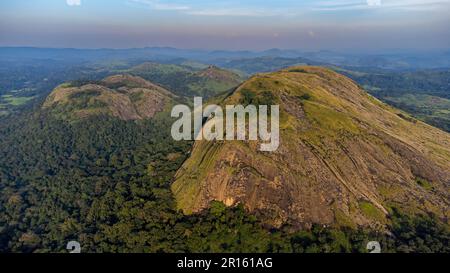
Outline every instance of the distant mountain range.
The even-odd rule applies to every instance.
[[[449,50],[422,51],[418,50],[389,50],[377,52],[344,52],[324,50],[314,51],[274,49],[262,51],[239,51],[217,50],[185,49],[180,49],[168,47],[156,47],[121,49],[96,49],[48,48],[18,47],[2,47],[0,50],[0,61],[31,59],[48,59],[80,62],[104,60],[143,59],[158,61],[167,61],[181,58],[206,62],[211,63],[218,63],[227,60],[232,60],[248,58],[270,57],[296,58],[300,57],[308,59],[315,62],[319,62],[340,65],[375,67],[389,69],[417,69],[450,67],[450,57]]]

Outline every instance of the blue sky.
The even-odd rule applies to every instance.
[[[450,0],[280,0],[274,1],[238,0],[172,0],[1,0],[0,5],[0,46],[28,46],[96,48],[101,47],[120,48],[154,46],[170,46],[183,48],[232,49],[264,49],[276,47],[281,48],[316,49],[344,49],[373,50],[387,48],[412,48],[425,49],[450,47]]]

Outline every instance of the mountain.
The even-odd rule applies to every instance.
[[[408,159],[419,155],[415,150],[427,151],[429,134],[434,134],[432,161],[424,163],[421,156],[413,159],[429,168],[417,168],[413,173],[423,172],[416,181],[385,182],[393,188],[373,190],[375,174],[371,174],[361,181],[364,171],[356,172],[345,155],[340,156],[341,165],[328,159],[346,144],[348,155],[375,156],[381,161],[369,170],[383,171],[379,165],[393,162],[381,156],[390,150],[378,139],[385,135],[379,131],[356,142],[340,140],[355,134],[358,138],[350,121],[361,120],[357,125],[365,124],[364,131],[373,128],[365,123],[371,114],[360,109],[388,111],[385,127],[393,128],[392,119],[410,129],[417,125],[404,122],[409,116],[382,105],[357,89],[355,85],[337,74],[317,68],[295,68],[288,71],[256,76],[248,81],[233,94],[222,94],[213,100],[234,103],[242,94],[248,103],[275,102],[282,100],[282,143],[279,151],[271,155],[257,151],[248,143],[196,143],[190,159],[193,141],[175,141],[171,136],[171,127],[174,121],[169,111],[161,110],[160,100],[146,100],[147,96],[164,99],[165,107],[170,108],[171,102],[183,102],[184,98],[172,95],[162,88],[135,76],[121,74],[97,81],[83,80],[70,82],[55,89],[43,105],[0,119],[0,252],[67,252],[66,244],[73,240],[80,242],[83,253],[139,252],[154,253],[181,253],[344,252],[366,252],[367,241],[380,241],[384,252],[449,252],[448,227],[430,215],[415,217],[408,213],[390,212],[391,204],[381,203],[389,212],[390,233],[375,233],[373,229],[350,229],[345,226],[314,225],[309,229],[296,230],[297,226],[286,225],[278,229],[263,224],[278,218],[277,211],[295,202],[291,209],[304,208],[304,215],[319,215],[324,206],[314,207],[333,197],[338,201],[328,207],[336,208],[344,202],[354,205],[355,197],[331,175],[326,162],[335,167],[347,166],[354,171],[356,184],[347,185],[358,195],[367,184],[367,200],[384,201],[372,199],[370,193],[391,194],[396,206],[406,207],[421,193],[424,197],[424,211],[432,204],[444,209],[439,197],[442,193],[438,163],[432,163],[439,157],[446,157],[444,164],[448,162],[441,132],[419,122],[417,126],[430,132],[410,130],[402,135],[405,141],[418,135],[427,137],[406,151],[400,145],[396,150],[406,154],[393,156],[395,162],[386,173],[386,179],[391,178]],[[198,203],[198,182],[205,183],[205,173],[211,177],[211,193],[217,193],[217,181],[227,182],[231,175],[238,178],[228,185],[227,199],[219,199],[230,205],[233,197],[242,198],[240,205],[227,207],[222,202],[212,202],[210,208],[199,213],[187,215],[180,212],[180,205]],[[235,193],[241,190],[251,190],[239,178],[245,179],[252,188],[260,174],[268,178],[259,184],[261,191],[252,199]],[[255,215],[247,211],[250,203],[271,206],[275,213]],[[361,210],[370,215],[379,216],[371,202],[360,202]],[[234,154],[223,161],[227,173],[218,166],[209,168],[206,164],[214,164],[229,152]],[[171,189],[185,182],[192,182],[192,191],[184,187],[174,196]],[[182,173],[191,172],[197,165],[202,176],[185,178]],[[298,181],[303,185],[292,188],[296,181],[291,179],[302,171],[307,174]],[[148,103],[154,110],[139,111],[139,101]],[[394,190],[406,183],[410,197]],[[342,98],[354,93],[356,106]],[[302,189],[301,203],[291,197]],[[342,214],[336,214],[341,223],[351,224]],[[272,175],[287,178],[266,183]],[[323,149],[314,153],[309,150],[312,144]],[[317,181],[318,174],[328,180]],[[341,142],[342,146],[333,145],[333,140]],[[364,160],[358,157],[355,164],[361,164]],[[329,154],[322,144],[330,145]],[[360,142],[364,140],[370,141],[365,147]],[[404,172],[395,176],[402,180]],[[311,114],[321,118],[311,120]],[[352,206],[349,213],[359,209]],[[330,86],[340,87],[327,91]],[[369,154],[366,147],[373,147]],[[211,172],[218,168],[216,176]],[[174,176],[178,178],[172,187]]]
[[[99,81],[80,81],[70,82],[56,88],[40,106],[0,120],[0,252],[66,252],[67,241],[76,240],[82,244],[84,252],[188,252],[177,247],[178,243],[169,238],[177,237],[183,240],[181,235],[166,232],[174,227],[167,224],[177,217],[177,212],[173,210],[170,184],[175,172],[183,162],[191,146],[191,142],[178,142],[171,139],[170,130],[172,122],[170,115],[171,104],[179,99],[168,91],[139,77],[127,75],[115,75]],[[163,246],[162,241],[174,243]]]
[[[270,104],[280,104],[280,146],[276,152],[260,152],[256,141],[239,142],[233,141],[196,141],[190,156],[177,173],[172,189],[177,201],[177,207],[189,214],[199,212],[209,207],[211,201],[220,201],[229,206],[243,204],[247,210],[261,216],[267,224],[278,227],[287,223],[305,227],[315,224],[346,226],[369,226],[374,229],[383,230],[391,221],[391,215],[396,211],[403,211],[411,215],[432,213],[448,224],[450,213],[450,134],[414,119],[403,112],[388,106],[369,95],[350,79],[327,68],[298,66],[271,73],[254,75],[223,101],[222,105],[257,103],[263,99]]]
[[[195,95],[201,96],[207,98],[224,92],[234,88],[244,80],[238,74],[213,66],[209,66],[203,69],[199,70],[187,65],[163,64],[154,63],[150,62],[146,62],[130,69],[124,72],[139,76],[153,82],[160,84],[178,95],[191,97]]]
[[[256,73],[265,72],[270,72],[282,69],[288,67],[292,66],[307,65],[320,65],[325,64],[319,62],[313,61],[302,57],[290,58],[271,56],[260,56],[262,57],[250,58],[245,58],[229,60],[225,60],[217,61],[216,64],[228,69],[232,69],[236,70],[241,71],[249,75]]]
[[[166,47],[155,47],[120,49],[86,49],[62,48],[5,47],[0,47],[0,60],[4,61],[45,60],[61,61],[73,63],[78,63],[105,61],[121,61],[130,60],[143,62],[149,60],[161,62],[169,61],[180,58],[209,63],[264,57],[298,58],[302,57],[316,62],[327,63],[342,66],[370,67],[386,68],[398,70],[409,69],[420,69],[449,68],[450,64],[448,49],[425,50],[384,50],[372,52],[357,52],[353,51],[343,52],[323,50],[308,52],[300,50],[272,49],[261,51],[236,51],[218,50],[212,51],[197,49],[181,49]]]
[[[173,101],[175,95],[163,88],[139,77],[124,74],[111,76],[97,82],[74,82],[61,85],[55,89],[47,98],[42,107],[44,109],[49,110],[53,113],[68,119],[79,119],[93,115],[105,114],[125,120],[135,120],[154,117],[157,113],[166,109]]]
[[[228,83],[234,85],[238,85],[241,81],[240,77],[236,74],[230,71],[214,66],[210,66],[198,72],[197,71],[196,75],[202,78],[208,79],[212,81],[221,82],[225,84]]]

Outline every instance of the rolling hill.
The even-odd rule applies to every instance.
[[[237,71],[241,71],[247,75],[251,75],[256,73],[267,72],[271,72],[279,70],[285,68],[293,66],[308,65],[323,65],[326,63],[322,62],[315,61],[301,57],[291,58],[272,56],[259,56],[261,57],[249,58],[245,58],[226,60],[220,60],[215,63],[221,66],[228,69],[232,69]]]
[[[305,227],[317,224],[340,226],[369,226],[374,229],[383,230],[390,224],[390,215],[395,211],[401,210],[411,215],[433,213],[446,223],[450,214],[450,135],[411,117],[401,111],[386,105],[369,95],[351,80],[344,76],[325,68],[301,66],[288,68],[277,72],[253,76],[222,102],[223,105],[247,103],[257,103],[262,98],[271,98],[270,104],[280,104],[280,147],[275,153],[260,152],[255,141],[238,142],[234,141],[196,141],[190,157],[178,171],[172,187],[179,208],[188,214],[199,212],[209,207],[211,201],[220,201],[229,206],[243,204],[247,210],[260,215],[265,222],[278,227],[288,223]]]
[[[232,94],[222,94],[213,100],[220,103],[279,103],[282,107],[282,141],[280,149],[274,153],[262,153],[256,150],[257,143],[220,142],[197,142],[191,151],[193,141],[173,141],[169,131],[174,120],[166,110],[173,103],[185,100],[139,77],[120,74],[98,81],[81,80],[67,83],[55,89],[41,106],[16,116],[0,119],[0,252],[66,252],[66,243],[75,239],[83,245],[83,252],[168,252],[182,253],[215,252],[366,252],[367,240],[380,240],[384,252],[448,252],[448,225],[442,225],[448,205],[448,135],[382,104],[366,94],[345,77],[324,69],[299,67],[253,77]],[[390,222],[389,233],[373,232]],[[434,212],[441,220],[431,215],[413,216],[417,212]],[[354,228],[358,224],[369,225],[373,228]],[[202,77],[216,76],[207,72]],[[180,212],[181,207],[188,215]]]
[[[240,84],[243,80],[239,75],[230,71],[214,66],[209,66],[200,70],[195,69],[189,66],[182,66],[171,64],[162,64],[147,62],[134,67],[124,72],[144,78],[145,79],[158,84],[172,91],[176,94],[182,96],[192,97],[196,95],[208,98],[229,90]]]
[[[60,85],[49,95],[44,103],[42,108],[48,110],[57,115],[71,120],[84,118],[88,116],[104,114],[119,118],[123,120],[135,120],[154,117],[157,113],[167,109],[172,103],[175,95],[161,87],[145,80],[139,77],[128,75],[117,75],[108,77],[101,81],[95,82],[76,82]]]

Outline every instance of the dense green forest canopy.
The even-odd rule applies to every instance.
[[[170,187],[174,174],[189,154],[192,142],[175,142],[169,136],[168,126],[172,121],[168,116],[161,116],[154,120],[124,121],[105,116],[94,116],[80,122],[69,122],[55,118],[44,111],[23,113],[12,120],[2,119],[0,130],[0,252],[66,252],[65,245],[72,240],[80,241],[83,252],[364,252],[367,241],[378,240],[382,243],[383,251],[420,252],[448,252],[450,234],[447,227],[440,225],[438,221],[428,216],[413,219],[400,213],[394,214],[393,235],[389,236],[370,230],[314,226],[310,229],[297,231],[288,225],[279,229],[265,227],[255,215],[249,215],[242,206],[227,208],[221,203],[212,203],[210,209],[198,215],[186,216],[176,210]]]

